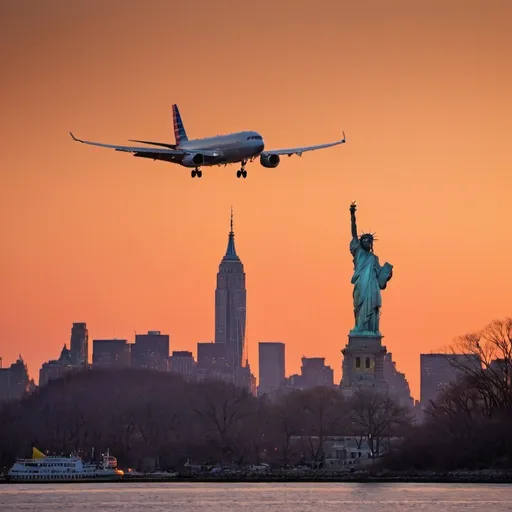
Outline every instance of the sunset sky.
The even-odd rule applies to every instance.
[[[357,199],[359,227],[377,232],[376,255],[394,265],[394,277],[383,294],[381,325],[386,347],[409,380],[414,398],[419,398],[419,354],[443,348],[457,336],[512,314],[512,150],[512,3],[506,0],[372,1],[143,1],[0,1],[1,113],[1,224],[0,353],[5,368],[21,353],[37,383],[41,363],[56,358],[69,339],[72,322],[87,321],[92,358],[92,338],[134,338],[134,333],[158,330],[171,335],[171,350],[196,350],[196,343],[214,338],[214,292],[218,265],[226,249],[230,207],[234,207],[236,247],[247,274],[247,339],[251,365],[257,376],[257,342],[285,341],[287,373],[299,372],[301,356],[325,356],[340,381],[342,349],[353,326],[349,203]],[[236,179],[237,166],[203,168],[203,179],[192,179],[186,168],[74,143],[67,132],[86,139],[124,145],[129,138],[174,142],[171,103],[178,103],[189,138],[248,129],[261,133],[269,150],[338,140],[343,129],[349,141],[345,145],[282,160],[278,169],[265,169],[256,161],[248,165],[248,179]]]

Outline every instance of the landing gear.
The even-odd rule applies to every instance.
[[[247,162],[247,160],[245,160],[241,162],[241,170],[240,168],[237,172],[237,178],[243,177],[245,179],[247,176],[247,171],[245,170],[245,166]]]
[[[199,178],[203,177],[202,176],[202,171],[199,169],[197,168],[191,171],[191,177],[193,178],[197,176]]]

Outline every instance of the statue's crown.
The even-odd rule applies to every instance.
[[[372,242],[377,240],[379,240],[375,237],[376,233],[366,232],[361,234],[360,239],[370,239]]]

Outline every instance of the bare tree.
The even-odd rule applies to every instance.
[[[348,400],[349,416],[355,434],[363,435],[367,437],[371,456],[374,459],[380,457],[381,444],[383,439],[398,434],[401,428],[408,424],[409,420],[406,409],[398,404],[393,398],[386,394],[365,390],[359,390]]]
[[[225,462],[237,456],[237,443],[242,432],[242,426],[241,421],[251,413],[249,405],[252,398],[246,390],[217,381],[211,381],[203,383],[199,407],[194,407],[194,411],[203,421],[205,432],[209,439],[217,445],[220,451],[219,455]]]
[[[451,349],[451,354],[459,356],[451,358],[450,362],[465,378],[465,384],[480,392],[480,402],[485,414],[491,416],[497,412],[507,411],[512,413],[512,318],[507,318],[503,320],[495,320],[480,330],[457,338]]]
[[[335,389],[326,387],[319,387],[303,392],[302,396],[304,413],[303,427],[307,436],[308,446],[314,462],[323,463],[325,458],[324,447],[325,436],[335,435],[340,427],[344,414],[344,406],[343,397],[339,391]]]
[[[293,392],[280,398],[277,404],[272,408],[272,415],[274,419],[276,441],[275,442],[279,461],[285,466],[289,465],[294,454],[292,442],[292,436],[300,434],[300,418],[302,411],[302,405],[300,399],[300,392]]]

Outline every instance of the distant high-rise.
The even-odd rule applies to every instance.
[[[283,383],[285,379],[285,347],[284,343],[278,342],[259,342],[259,378],[258,395],[269,394],[275,392]]]
[[[39,373],[39,387],[46,385],[51,380],[57,379],[61,377],[65,374],[72,371],[76,368],[72,363],[70,350],[64,345],[58,360],[51,360],[43,363]]]
[[[333,371],[331,367],[325,365],[325,358],[315,357],[302,357],[301,375],[303,378],[303,385],[307,388],[312,388],[322,386],[333,387]]]
[[[125,339],[100,339],[98,340],[93,340],[93,355],[92,360],[93,364],[93,368],[113,368],[126,367],[130,366],[130,346]]]
[[[384,355],[383,366],[383,374],[388,386],[388,393],[392,396],[403,406],[412,409],[414,406],[414,401],[411,396],[408,382],[404,373],[398,371],[395,363],[392,358],[392,353],[388,352]]]
[[[233,217],[231,213],[231,229],[229,233],[227,250],[219,266],[219,271],[217,275],[217,285],[215,293],[215,344],[223,344],[227,364],[233,373],[242,365],[245,343],[246,311],[246,294],[244,266],[236,253],[233,228]]]
[[[70,342],[70,352],[71,362],[73,366],[88,366],[88,331],[85,323],[81,322],[79,323],[73,323]]]
[[[16,399],[20,398],[25,393],[30,392],[33,382],[29,378],[27,366],[20,355],[18,359],[15,363],[11,364],[9,368],[4,368],[0,369],[0,402]]]
[[[197,362],[200,369],[206,370],[211,373],[224,373],[226,369],[226,363],[224,345],[210,342],[197,343]]]
[[[178,373],[190,377],[194,374],[195,367],[196,365],[193,357],[192,352],[186,351],[173,351],[172,355],[169,359],[171,372]]]
[[[427,407],[430,401],[435,401],[438,397],[439,393],[450,384],[456,382],[458,378],[464,373],[462,369],[470,367],[474,369],[481,368],[481,364],[478,356],[471,354],[453,354],[433,353],[431,354],[420,354],[421,387],[420,392],[420,401],[423,408]]]
[[[169,335],[165,335],[158,331],[150,331],[146,334],[137,334],[135,338],[135,342],[131,347],[131,364],[133,367],[153,369],[160,371],[168,371],[169,349]]]

